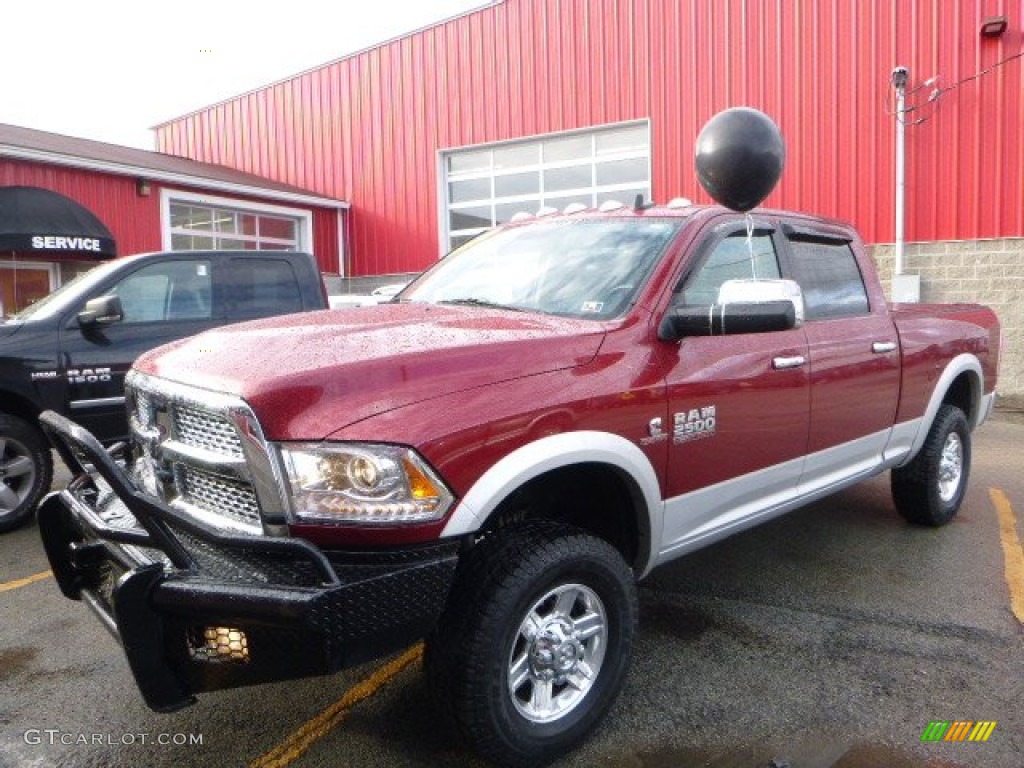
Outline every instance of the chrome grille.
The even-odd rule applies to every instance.
[[[172,406],[172,416],[176,438],[184,444],[239,459],[243,456],[241,441],[234,427],[227,419],[220,415],[179,403]]]
[[[251,483],[228,478],[191,466],[177,463],[174,470],[176,485],[180,493],[179,500],[183,503],[212,514],[221,515],[248,525],[260,525],[259,506]]]
[[[252,411],[244,400],[234,395],[215,392],[131,371],[125,382],[136,459],[135,478],[140,488],[205,524],[248,534],[264,534],[264,524],[283,524],[285,503],[281,492],[282,482],[276,470],[270,448]]]

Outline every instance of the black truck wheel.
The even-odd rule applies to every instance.
[[[428,678],[471,746],[491,761],[510,766],[537,766],[561,756],[581,742],[596,727],[617,698],[629,666],[638,613],[634,575],[618,552],[604,541],[567,526],[538,522],[518,524],[491,533],[468,554],[437,631],[428,641],[426,659]]]
[[[960,507],[966,492],[971,458],[971,437],[965,413],[956,406],[946,404],[940,407],[923,446],[915,458],[908,465],[893,470],[891,474],[891,487],[893,499],[900,514],[912,524],[939,526],[946,524],[955,516]]]
[[[49,446],[43,434],[23,419],[8,414],[0,414],[0,533],[12,530],[22,524],[29,518],[44,493],[49,489],[52,478],[52,462]]]

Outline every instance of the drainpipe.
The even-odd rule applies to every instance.
[[[892,284],[892,297],[895,302],[918,302],[920,298],[920,279],[918,275],[904,275],[906,165],[905,152],[906,105],[905,100],[909,72],[906,67],[898,66],[892,71],[891,82],[896,92],[895,111],[896,122],[895,153],[895,260]]]
[[[903,275],[905,230],[905,98],[908,70],[904,67],[896,67],[892,74],[892,82],[896,92],[896,107],[895,111],[896,121],[895,162],[895,258],[894,277]]]

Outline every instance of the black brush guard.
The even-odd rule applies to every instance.
[[[224,533],[139,491],[117,458],[123,445],[106,450],[88,430],[49,410],[40,416],[40,423],[73,477],[66,489],[46,496],[38,512],[39,530],[56,580],[65,597],[86,602],[121,644],[146,705],[157,711],[174,711],[195,702],[195,693],[256,683],[330,673],[393,652],[426,635],[436,623],[447,598],[458,557],[458,541],[389,550],[325,551],[302,539]],[[203,636],[209,627],[242,630],[248,643],[244,654],[218,653]]]

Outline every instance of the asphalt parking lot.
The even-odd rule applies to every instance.
[[[954,766],[1021,767],[1024,759],[1024,418],[1005,411],[976,434],[970,493],[955,523],[940,530],[923,530],[906,525],[891,506],[886,475],[656,570],[641,586],[641,624],[635,661],[622,697],[606,724],[584,748],[559,763],[563,766],[814,768],[946,768]],[[52,581],[34,524],[0,539],[0,766],[393,766],[478,765],[444,724],[427,691],[416,651],[326,678],[208,694],[196,706],[171,715],[156,715],[143,705],[118,647],[83,605],[63,599]],[[922,734],[932,721],[996,722],[986,742],[922,742]]]

